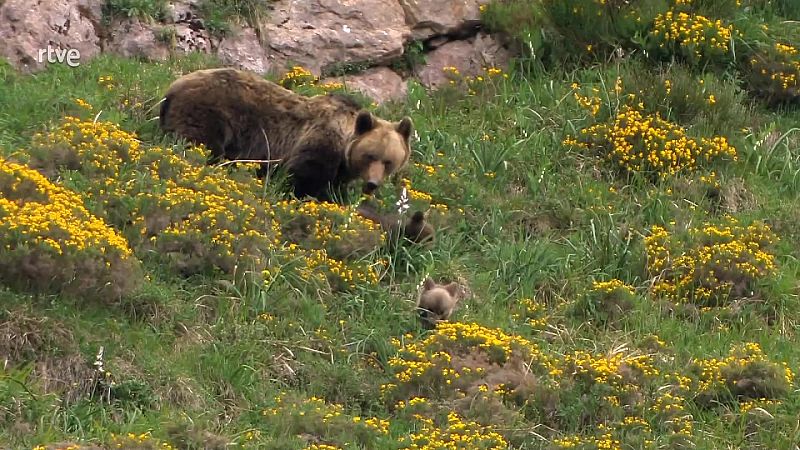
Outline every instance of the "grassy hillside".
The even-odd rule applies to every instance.
[[[413,209],[426,209],[438,235],[432,247],[391,246],[375,225],[353,214],[354,192],[335,206],[287,198],[282,176],[260,184],[250,166],[205,167],[205,151],[161,134],[154,119],[163,90],[180,74],[218,63],[197,56],[155,65],[105,56],[75,69],[54,66],[32,77],[0,65],[0,393],[0,448],[266,448],[483,449],[796,448],[800,443],[798,296],[800,225],[800,124],[796,24],[800,14],[792,1],[679,0],[675,3],[595,1],[537,2],[506,0],[484,10],[487,27],[504,34],[521,56],[512,70],[489,69],[472,79],[448,68],[453,85],[432,95],[412,83],[407,101],[375,109],[385,119],[411,115],[417,128],[412,163],[403,175]],[[469,294],[449,322],[425,331],[413,308],[419,284],[427,276],[466,283]],[[308,94],[342,89],[295,69],[280,82]],[[394,210],[400,186],[389,184],[380,190],[385,210]]]

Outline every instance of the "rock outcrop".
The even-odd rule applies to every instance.
[[[80,53],[79,61],[84,62],[101,53],[99,27],[101,22],[104,0],[7,0],[0,3],[0,57],[4,57],[13,65],[25,71],[41,70],[48,62],[39,60],[40,50],[55,49],[65,50],[73,49]]]
[[[344,84],[347,89],[361,93],[371,98],[377,103],[382,103],[387,101],[403,99],[407,93],[407,84],[399,74],[386,67],[376,67],[357,74],[323,79],[321,83],[338,82]]]
[[[419,40],[425,40],[438,36],[462,36],[466,34],[473,34],[480,24],[480,6],[489,3],[489,0],[399,0],[406,14],[406,22],[411,29],[413,38]]]
[[[262,26],[271,61],[276,65],[285,65],[290,62],[302,65],[317,75],[338,65],[360,63],[378,65],[385,64],[402,55],[404,43],[409,39],[411,32],[405,21],[405,12],[396,0],[284,0],[277,2],[266,23]]]
[[[477,75],[485,66],[502,65],[509,59],[508,53],[493,37],[480,32],[480,6],[491,0],[278,0],[269,4],[270,9],[254,28],[245,23],[233,24],[231,33],[223,37],[213,35],[207,28],[199,8],[200,0],[172,0],[167,3],[162,23],[134,18],[115,18],[110,25],[104,26],[103,10],[104,0],[0,0],[0,55],[22,70],[31,71],[42,69],[48,62],[39,61],[39,49],[76,49],[80,54],[80,62],[86,62],[102,52],[154,60],[164,60],[174,53],[215,53],[224,64],[260,73],[281,72],[293,65],[302,65],[316,75],[363,72],[334,79],[381,102],[406,96],[406,84],[402,77],[387,67],[402,57],[407,46],[416,41],[415,48],[427,48],[426,63],[412,72],[426,87],[435,88],[449,81],[442,69],[449,66],[456,67],[464,75]]]
[[[480,74],[488,67],[503,67],[509,62],[511,55],[502,45],[499,41],[490,35],[481,32],[469,39],[452,41],[442,45],[426,55],[426,64],[416,71],[416,75],[424,86],[435,89],[449,82],[448,74],[443,70],[447,67],[455,67],[461,76],[476,76]]]

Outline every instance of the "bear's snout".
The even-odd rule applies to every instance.
[[[366,194],[371,194],[377,189],[379,185],[375,182],[371,181],[368,181],[364,183],[363,192]]]
[[[366,173],[362,177],[364,180],[364,185],[363,189],[365,194],[370,194],[376,190],[381,184],[385,175],[385,168],[382,162],[372,162],[367,168]]]

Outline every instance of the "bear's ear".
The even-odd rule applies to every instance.
[[[457,297],[459,286],[456,282],[452,282],[447,285],[443,287],[452,297],[457,299]]]
[[[423,285],[425,291],[433,289],[435,286],[435,282],[429,277],[427,277],[424,282]]]
[[[372,114],[368,111],[363,110],[358,113],[356,120],[355,129],[356,135],[360,135],[370,131],[375,127],[375,122]]]
[[[397,124],[396,128],[397,132],[403,136],[404,140],[408,141],[413,130],[413,125],[412,121],[410,117],[406,116]]]

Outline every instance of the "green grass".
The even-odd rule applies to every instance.
[[[683,372],[693,359],[726,356],[733,344],[757,342],[771,361],[786,361],[796,373],[800,368],[797,289],[800,252],[800,159],[800,112],[789,108],[769,109],[743,92],[736,73],[698,72],[681,64],[661,65],[635,57],[568,71],[558,68],[514,73],[484,83],[472,97],[448,88],[433,95],[412,83],[407,101],[380,108],[380,115],[396,120],[410,114],[418,135],[411,162],[433,166],[434,174],[413,165],[406,173],[414,188],[428,193],[451,210],[431,247],[381,250],[391,263],[380,284],[339,292],[300,288],[283,278],[269,287],[245,282],[232,283],[223,273],[178,277],[151,260],[144,263],[149,278],[135,299],[105,307],[58,295],[33,295],[0,288],[0,352],[8,350],[14,363],[0,366],[0,447],[23,448],[60,441],[111,442],[110,434],[146,433],[182,448],[199,448],[211,440],[256,448],[301,448],[313,442],[362,442],[353,448],[399,448],[392,439],[420,431],[420,426],[380,398],[380,385],[391,381],[387,361],[396,354],[389,339],[426,336],[412,309],[417,287],[424,276],[468,280],[472,294],[450,320],[496,327],[530,340],[550,355],[567,355],[580,350],[603,356],[617,351],[653,354],[661,371]],[[156,128],[157,104],[168,84],[180,74],[217,63],[200,57],[153,64],[103,57],[75,69],[53,67],[35,76],[23,76],[0,64],[0,155],[14,155],[29,145],[33,134],[51,128],[63,115],[84,113],[73,99],[81,98],[94,106],[93,113],[138,134],[145,145],[177,143]],[[721,219],[724,207],[741,220],[765,220],[782,240],[777,245],[778,273],[758,288],[759,295],[731,308],[684,314],[646,295],[652,276],[647,273],[643,239],[653,225],[685,224],[690,227]],[[641,93],[649,108],[701,135],[724,134],[738,148],[739,161],[715,165],[723,206],[699,186],[698,174],[688,173],[654,182],[634,176],[624,177],[598,157],[561,145],[564,139],[591,124],[593,119],[573,99],[572,82],[590,91],[595,86],[608,114],[616,108],[612,88],[619,75],[625,92]],[[800,440],[796,425],[800,402],[795,385],[777,406],[764,406],[769,414],[742,414],[735,403],[705,407],[699,399],[687,398],[684,415],[690,415],[694,428],[687,439],[673,433],[661,417],[633,406],[626,414],[643,414],[651,423],[656,444],[671,448],[723,449],[732,448],[794,448]],[[601,387],[584,394],[574,385],[553,394],[567,407],[550,414],[548,407],[527,405],[515,423],[499,424],[517,449],[551,448],[553,439],[575,434],[590,436],[599,433],[598,424],[621,419],[604,416]],[[274,407],[279,394],[286,400],[316,397],[342,405],[345,421],[333,428],[286,411],[272,418],[261,412]],[[593,281],[617,278],[636,289],[630,309],[608,321],[595,299],[587,309],[582,301]],[[103,386],[55,386],[41,375],[43,370],[71,381],[85,381],[99,348],[105,348],[104,362],[116,381],[108,401]],[[361,434],[350,417],[391,419],[390,438]],[[545,325],[532,328],[517,317],[524,297],[544,306]],[[667,347],[662,351],[641,350],[654,333]],[[642,393],[649,402],[658,395],[660,384],[651,384]],[[664,79],[672,80],[673,99],[660,92]],[[110,90],[98,84],[98,78],[112,75],[115,85]],[[702,100],[717,92],[717,108]],[[755,146],[774,129],[775,137]],[[630,431],[622,440],[637,442]]]
[[[267,5],[272,0],[203,0],[199,6],[200,12],[204,19],[206,27],[214,34],[220,35],[224,35],[231,32],[231,23],[237,20],[242,21],[252,26],[257,28],[259,19],[266,15]]]
[[[253,27],[258,27],[258,21],[265,16],[268,3],[272,0],[202,0],[198,5],[198,10],[206,28],[211,33],[218,36],[229,34],[232,30],[231,26],[237,21],[241,21]],[[115,18],[137,18],[150,21],[154,20],[159,21],[165,18],[167,4],[166,0],[109,0],[104,7],[104,14],[107,20]]]
[[[109,0],[104,7],[104,12],[107,18],[117,17],[138,18],[148,20],[159,20],[164,18],[166,4],[166,0]]]

